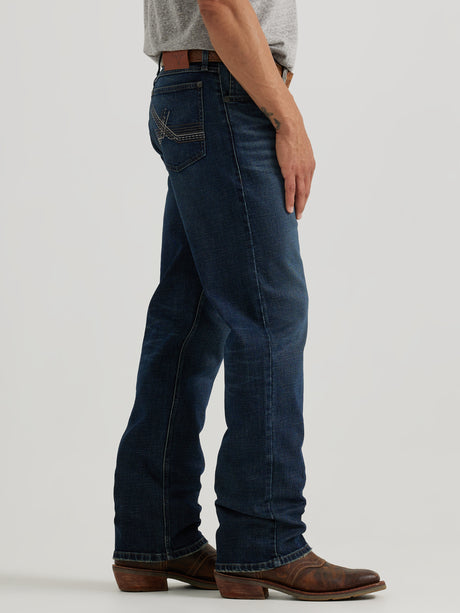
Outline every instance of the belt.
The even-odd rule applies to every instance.
[[[188,49],[187,50],[171,51],[163,51],[161,55],[161,65],[166,70],[182,68],[188,68],[190,62],[195,62],[202,61],[202,49]],[[275,64],[287,87],[289,86],[293,76],[293,72],[290,71],[275,60]],[[208,61],[213,62],[222,61],[215,50],[208,50]]]

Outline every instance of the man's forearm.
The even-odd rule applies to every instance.
[[[259,107],[269,118],[276,129],[289,130],[290,125],[295,123],[299,112],[294,100],[276,67],[268,44],[255,12],[249,0],[198,0],[201,14],[214,48],[226,66]]]

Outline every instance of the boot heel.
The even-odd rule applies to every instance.
[[[137,592],[144,591],[164,591],[168,590],[167,579],[165,575],[157,574],[153,571],[139,568],[123,567],[113,564],[112,567],[115,578],[118,586],[121,591]]]
[[[254,582],[254,579],[246,579],[239,577],[235,577],[214,571],[214,574],[217,586],[222,597],[226,598],[243,599],[264,599],[268,597],[268,588],[262,586]]]

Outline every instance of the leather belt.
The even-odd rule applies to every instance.
[[[171,51],[163,51],[161,57],[161,65],[166,70],[182,68],[188,68],[190,62],[195,62],[202,61],[202,49],[188,49],[187,50]],[[275,64],[287,87],[289,86],[294,74],[275,60]],[[208,61],[211,62],[222,61],[215,50],[208,50]]]

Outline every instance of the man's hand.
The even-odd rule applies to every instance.
[[[295,207],[297,219],[300,219],[310,191],[310,186],[315,166],[312,149],[303,123],[303,119],[291,93],[283,82],[256,14],[249,0],[197,0],[203,20],[214,48],[226,66],[262,111],[270,120],[276,131],[276,153],[285,182],[286,208],[290,213]]]
[[[295,129],[290,125],[283,129],[282,125],[276,132],[276,154],[285,183],[285,202],[286,210],[291,213],[295,210],[297,219],[301,218],[310,192],[313,175],[316,165],[310,141],[306,132],[301,116]]]

